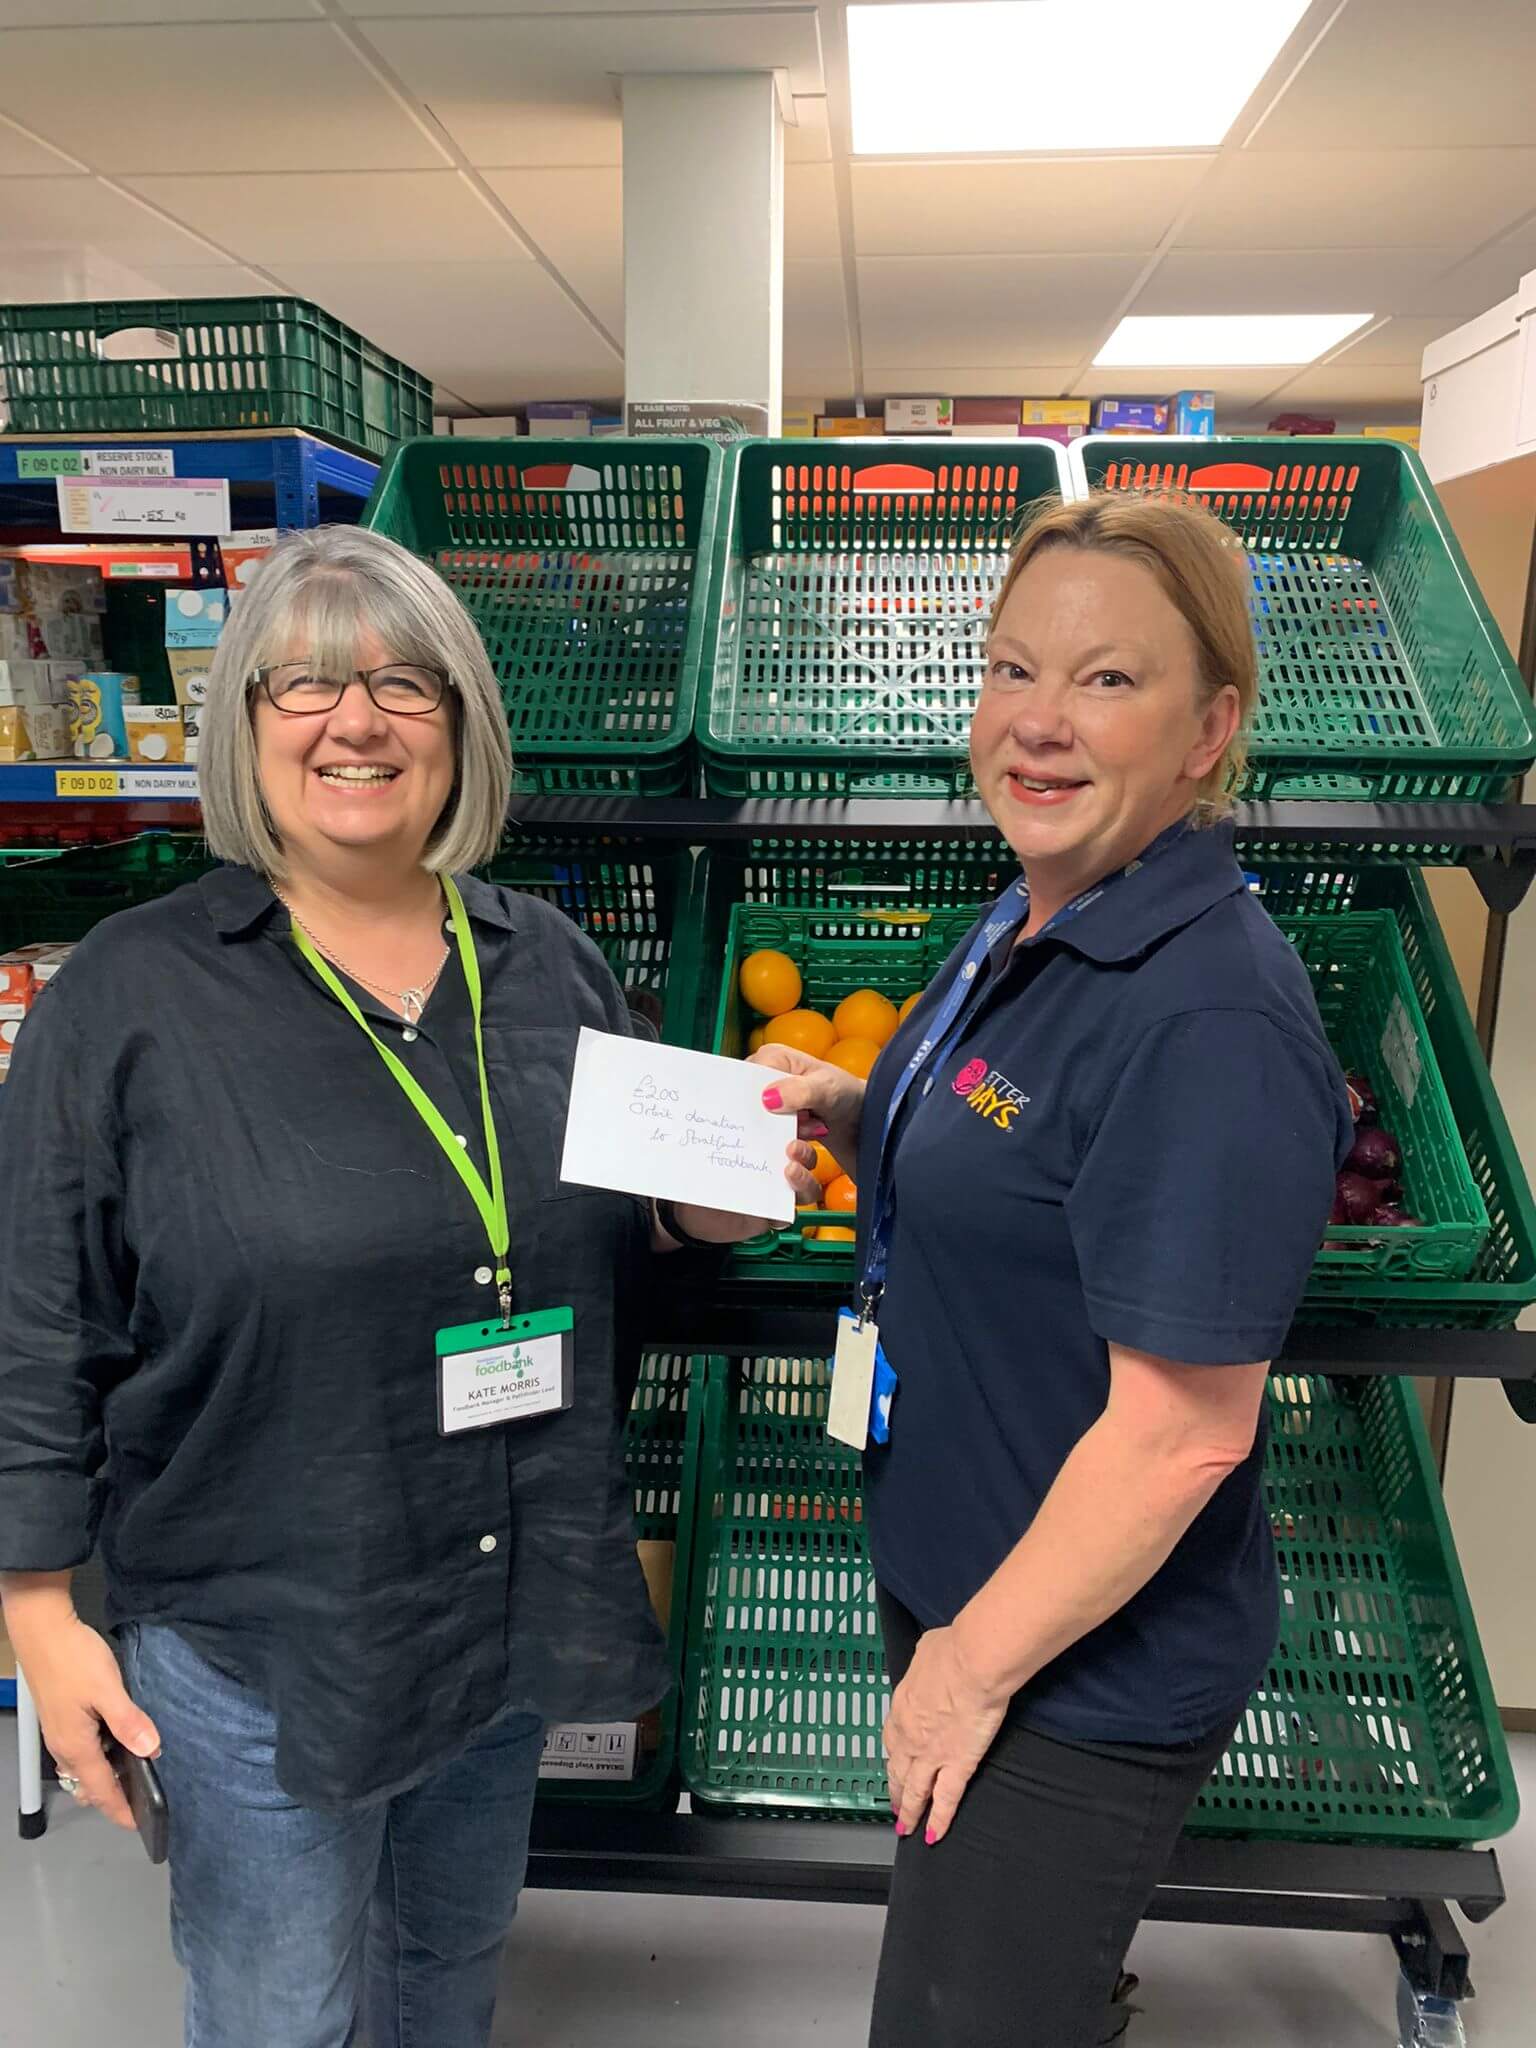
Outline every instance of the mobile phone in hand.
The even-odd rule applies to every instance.
[[[168,1850],[168,1807],[159,1775],[152,1762],[133,1753],[114,1737],[107,1734],[104,1741],[105,1755],[121,1786],[150,1861],[157,1865],[166,1862]]]

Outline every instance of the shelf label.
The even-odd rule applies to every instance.
[[[59,769],[55,775],[55,795],[60,798],[90,798],[115,797],[120,793],[121,777],[117,771],[100,769]]]
[[[55,770],[55,794],[57,798],[165,798],[188,803],[198,801],[196,773],[187,769],[165,770],[80,767]]]
[[[72,478],[89,477],[112,478],[144,476],[169,477],[174,476],[174,455],[170,448],[78,449],[45,448],[19,450],[17,457],[18,479],[36,481],[65,477]]]
[[[117,477],[109,481],[60,476],[56,481],[60,527],[64,533],[167,538],[227,533],[231,523],[228,480],[161,477]]]

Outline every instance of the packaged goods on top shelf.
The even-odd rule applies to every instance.
[[[22,1025],[38,997],[53,978],[72,950],[70,944],[31,944],[0,955],[0,1084],[8,1079],[12,1056]]]
[[[920,397],[916,398],[886,398],[884,408],[885,433],[892,435],[930,435],[951,433],[954,428],[954,400],[947,397]]]
[[[1214,393],[1209,391],[1182,391],[1172,395],[1168,401],[1168,431],[1175,435],[1204,438],[1214,437],[1216,430]]]
[[[1169,404],[1163,399],[1106,397],[1094,401],[1093,420],[1095,431],[1102,433],[1162,433],[1169,430]]]
[[[105,610],[105,592],[101,576],[95,569],[72,564],[41,563],[12,557],[0,558],[0,612],[25,613],[37,618],[68,614],[100,613]]]

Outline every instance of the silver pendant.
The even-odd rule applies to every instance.
[[[407,1025],[418,1023],[424,1008],[425,994],[421,988],[402,990],[399,997],[403,1018]]]

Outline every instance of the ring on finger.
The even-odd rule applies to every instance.
[[[57,1778],[57,1782],[61,1790],[78,1801],[82,1801],[82,1784],[79,1779],[66,1773],[60,1772]]]

